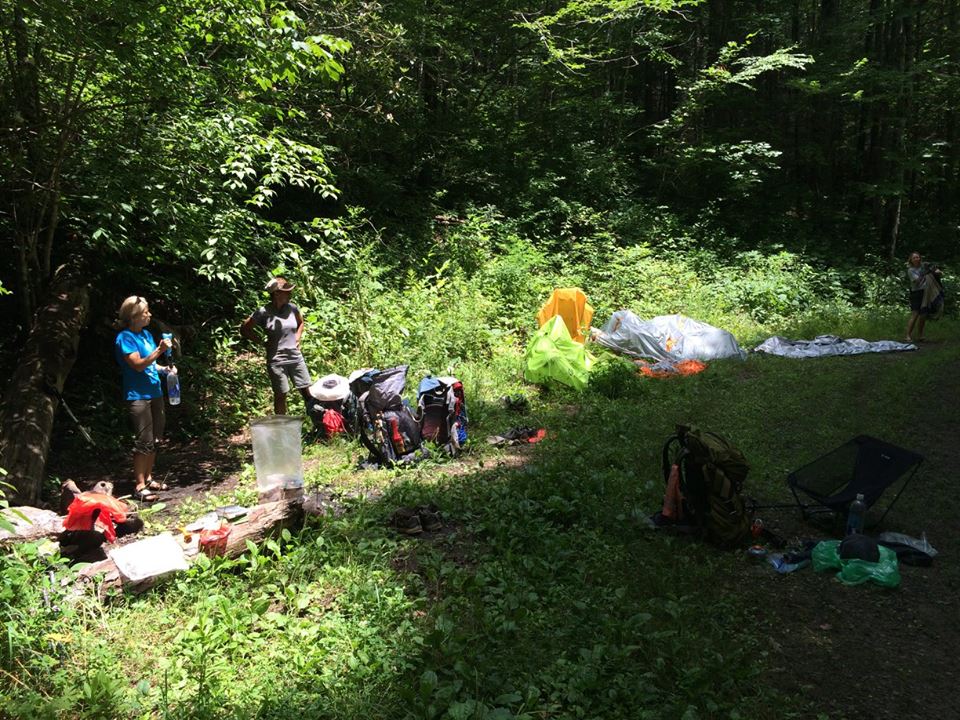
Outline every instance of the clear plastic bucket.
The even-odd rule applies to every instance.
[[[302,417],[294,416],[277,415],[251,420],[251,430],[254,459],[258,491],[262,494],[273,490],[302,488],[303,482],[301,439]]]

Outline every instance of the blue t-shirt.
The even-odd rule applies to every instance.
[[[115,343],[115,356],[122,370],[123,390],[125,399],[129,401],[150,399],[162,397],[162,388],[156,363],[152,363],[142,371],[137,371],[130,367],[126,360],[127,356],[133,353],[138,353],[141,358],[149,356],[157,347],[153,337],[148,330],[143,329],[138,335],[129,330],[124,330],[118,333]]]

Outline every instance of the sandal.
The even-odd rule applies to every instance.
[[[169,486],[163,482],[159,482],[155,480],[151,480],[145,487],[149,490],[154,491],[165,491],[169,490]]]
[[[135,489],[133,497],[140,502],[149,503],[155,502],[159,499],[159,495],[151,489],[146,486],[138,489]]]

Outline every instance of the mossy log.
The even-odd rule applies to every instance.
[[[64,270],[57,274],[46,302],[37,312],[18,365],[11,378],[0,409],[0,464],[9,474],[4,480],[15,487],[10,502],[16,505],[33,505],[37,503],[44,475],[59,395],[74,364],[78,347],[80,330],[86,322],[89,305],[89,288]]]

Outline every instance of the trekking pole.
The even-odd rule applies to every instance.
[[[62,395],[52,383],[45,381],[45,389],[48,394],[54,395],[69,417],[76,425],[81,435],[92,447],[97,447],[93,439],[87,428],[83,425],[80,422],[69,407]]]

